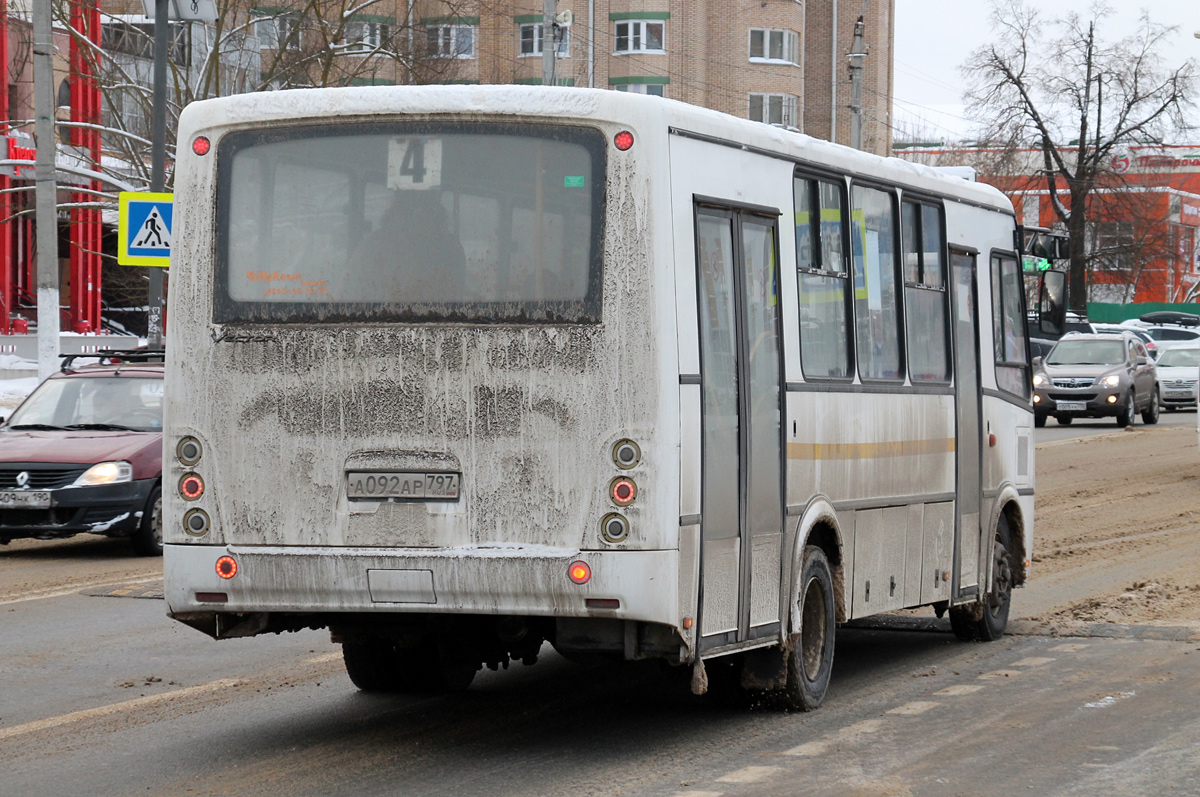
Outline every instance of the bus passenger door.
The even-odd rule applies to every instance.
[[[955,577],[952,598],[962,598],[978,594],[979,574],[981,483],[981,388],[978,349],[978,331],[979,319],[975,279],[976,259],[973,255],[951,249],[950,255],[953,289],[953,327],[955,362],[956,428],[956,458]]]
[[[700,650],[778,634],[780,569],[783,516],[781,420],[782,395],[779,332],[776,218],[733,209],[696,206],[696,230],[702,406],[700,632]]]

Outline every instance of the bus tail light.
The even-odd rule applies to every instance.
[[[205,487],[203,479],[199,474],[192,472],[183,474],[179,482],[179,490],[180,494],[185,500],[192,501],[197,500],[203,496]]]
[[[601,525],[601,532],[605,541],[612,543],[621,543],[629,537],[630,527],[628,520],[621,515],[614,513],[610,513],[603,518]]]
[[[627,477],[619,477],[614,479],[610,484],[610,496],[613,502],[617,505],[623,507],[629,506],[636,500],[637,494],[637,485],[633,480]]]
[[[236,561],[232,556],[224,555],[217,560],[215,567],[217,575],[223,579],[231,579],[238,574],[238,565]]]
[[[188,467],[191,467],[197,464],[201,458],[203,450],[200,442],[196,438],[188,436],[181,439],[178,444],[176,450],[177,457],[181,463]]]
[[[632,148],[634,142],[634,138],[631,132],[627,131],[621,131],[614,136],[614,146],[620,151],[626,151]]]
[[[627,470],[632,468],[639,464],[641,456],[641,450],[637,443],[629,439],[622,439],[613,445],[612,456],[614,461],[618,468],[623,470]]]
[[[186,513],[183,520],[184,531],[191,536],[198,537],[203,536],[208,533],[210,526],[210,522],[209,517],[205,511],[200,509],[192,509]]]
[[[193,153],[199,156],[204,156],[210,151],[211,143],[209,139],[205,136],[197,136],[192,143]]]
[[[578,585],[586,584],[590,579],[592,574],[590,566],[586,562],[580,561],[575,561],[568,567],[568,576],[572,582]]]

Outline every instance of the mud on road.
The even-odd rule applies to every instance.
[[[1034,554],[1029,585],[1014,597],[1014,615],[1051,624],[1075,621],[1129,624],[1200,625],[1200,456],[1195,425],[1139,426],[1107,434],[1037,444],[1036,512]]]

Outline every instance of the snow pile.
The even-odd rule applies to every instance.
[[[0,379],[0,410],[11,410],[18,406],[34,389],[39,384],[36,376],[12,379]],[[9,414],[4,411],[4,415]]]

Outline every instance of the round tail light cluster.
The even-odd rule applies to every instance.
[[[634,138],[632,133],[628,131],[620,131],[614,137],[614,144],[617,149],[621,151],[626,151],[632,148],[634,142]]]
[[[614,444],[612,452],[613,459],[618,468],[625,470],[631,469],[640,463],[641,455],[641,450],[637,443],[628,439],[623,439]]]
[[[185,474],[180,478],[179,485],[179,493],[186,500],[191,501],[195,501],[202,497],[204,493],[205,487],[203,479],[198,473],[190,472]]]
[[[183,520],[183,526],[186,533],[195,537],[201,537],[208,533],[210,526],[210,519],[206,512],[200,509],[193,509],[185,513]]]
[[[580,561],[575,561],[568,566],[568,576],[571,581],[578,585],[586,584],[591,578],[592,573],[590,567],[586,562]]]
[[[181,439],[177,445],[176,452],[178,460],[186,466],[191,467],[195,465],[200,461],[203,451],[201,444],[196,438],[188,436]]]
[[[217,559],[215,567],[217,575],[223,579],[231,579],[237,575],[238,569],[237,561],[233,557],[228,555],[224,555]]]
[[[625,477],[616,477],[610,484],[610,497],[614,504],[618,506],[625,507],[630,505],[636,500],[637,494],[637,487],[635,482],[631,478]]]
[[[610,513],[603,518],[601,525],[601,534],[606,541],[612,543],[619,543],[624,541],[629,537],[630,527],[628,520],[624,517],[615,513]]]

